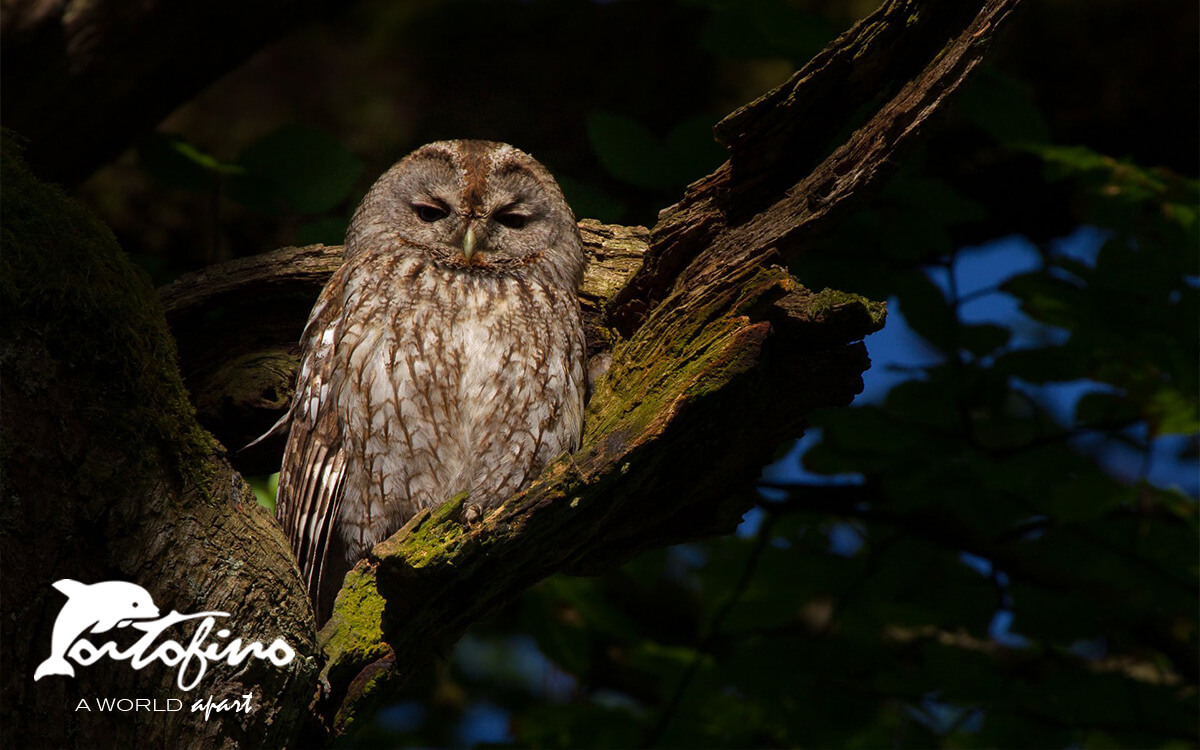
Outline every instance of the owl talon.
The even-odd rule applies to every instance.
[[[482,520],[484,512],[482,505],[477,503],[469,503],[464,508],[463,515],[464,521],[467,526],[471,526]]]

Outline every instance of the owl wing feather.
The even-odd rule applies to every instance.
[[[347,460],[337,415],[335,382],[337,359],[334,355],[343,321],[341,301],[345,274],[340,269],[318,299],[301,338],[302,347],[295,399],[290,410],[291,429],[285,450],[277,499],[276,513],[294,551],[306,586],[317,610],[318,623],[326,619],[345,570],[337,564],[342,556],[332,550],[340,545],[335,533],[335,523],[344,497]]]
[[[332,605],[332,596],[328,592],[331,585],[340,585],[341,581],[332,581],[339,571],[339,554],[330,555],[331,548],[336,547],[335,521],[340,511],[345,487],[346,455],[340,444],[327,445],[315,432],[310,430],[296,469],[297,486],[299,490],[295,497],[294,514],[285,514],[284,521],[288,528],[290,541],[301,565],[303,578],[313,601],[319,603],[323,620],[325,605]]]

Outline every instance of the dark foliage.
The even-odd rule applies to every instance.
[[[1028,4],[990,66],[872,203],[800,255],[790,270],[810,288],[832,287],[892,301],[889,329],[912,332],[897,343],[866,341],[878,365],[861,404],[818,415],[804,441],[763,474],[760,503],[736,536],[654,552],[604,576],[550,578],[473,632],[355,739],[358,744],[590,747],[1172,747],[1200,745],[1197,710],[1197,432],[1200,209],[1196,145],[1196,6],[1176,1],[1123,8],[1118,3],[1062,0]],[[514,142],[552,166],[579,216],[652,225],[656,211],[724,159],[709,135],[712,122],[798,68],[852,19],[846,3],[700,0],[666,2],[492,2],[364,3],[271,49],[176,113],[82,188],[130,253],[161,281],[212,262],[292,243],[337,242],[364,187],[395,158],[431,138],[484,136]]]

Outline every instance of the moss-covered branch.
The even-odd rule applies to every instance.
[[[789,82],[792,94],[770,94],[724,127],[757,139],[749,152],[734,138],[730,163],[690,188],[683,201],[662,214],[637,273],[606,307],[615,337],[610,371],[597,385],[588,409],[582,450],[552,466],[536,483],[476,526],[466,529],[450,509],[424,519],[380,545],[356,570],[352,598],[343,595],[320,637],[327,656],[327,715],[340,733],[423,659],[438,638],[456,638],[467,626],[545,575],[562,570],[592,569],[652,547],[731,530],[751,502],[750,480],[781,440],[800,433],[805,415],[818,408],[847,404],[861,388],[860,373],[869,365],[860,339],[883,325],[883,306],[833,291],[812,294],[772,262],[879,185],[893,160],[977,65],[986,41],[1017,4],[1011,0],[992,0],[963,11],[964,4],[892,2],[836,42],[816,69]],[[762,178],[738,168],[747,153],[775,153],[796,136],[790,122],[806,81],[828,76],[829,61],[881,55],[881,30],[931,17],[942,32],[924,43],[925,63],[845,142],[807,172],[775,174],[788,186],[761,201],[756,213],[744,217],[746,184]],[[383,600],[379,629],[390,650],[380,658],[360,646],[345,650],[346,633]],[[374,585],[380,598],[362,594]]]
[[[259,437],[284,413],[290,401],[299,355],[299,338],[316,295],[341,262],[341,246],[290,247],[209,267],[181,278],[159,291],[165,312],[180,349],[180,368],[195,402],[200,422],[234,452],[234,466],[250,476],[278,470],[284,437],[279,435],[242,452],[237,450]],[[604,307],[640,267],[649,236],[645,228],[608,225],[587,219],[579,223],[589,261],[580,293],[590,356],[610,349],[614,338],[605,321]]]
[[[652,230],[582,223],[592,258],[584,292],[590,353],[612,360],[589,401],[584,447],[554,464],[533,485],[473,526],[461,523],[462,498],[415,518],[351,572],[317,646],[297,575],[276,527],[258,510],[185,400],[161,310],[104,230],[5,162],[4,265],[4,422],[5,606],[18,602],[21,626],[3,633],[6,685],[28,674],[12,644],[43,643],[47,626],[46,582],[64,575],[158,580],[165,605],[187,611],[232,601],[255,630],[284,633],[303,653],[293,668],[238,676],[262,691],[263,708],[252,720],[195,726],[170,719],[152,737],[170,745],[189,727],[202,736],[255,745],[291,742],[309,718],[338,733],[349,731],[418,666],[474,623],[548,574],[598,570],[650,548],[731,530],[752,502],[756,472],[784,440],[798,435],[812,410],[850,403],[869,363],[861,338],[883,325],[884,306],[842,292],[807,290],[778,264],[879,185],[925,123],[968,76],[1018,0],[894,0],[839,39],[783,87],[725,120],[718,132],[730,149],[730,162],[689,189]],[[291,248],[207,270],[161,293],[201,421],[232,449],[264,430],[287,406],[299,332],[316,293],[338,263],[338,248]],[[281,446],[263,445],[259,454],[238,456],[247,471],[274,469]],[[82,719],[61,730],[24,718],[28,730],[79,743]],[[10,190],[18,185],[40,194],[25,217]],[[11,683],[23,701],[47,699],[41,686]],[[19,555],[17,540],[38,546],[33,555]]]

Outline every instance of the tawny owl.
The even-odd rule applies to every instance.
[[[585,342],[576,292],[586,263],[575,219],[552,175],[532,157],[508,145],[482,141],[447,141],[427,144],[396,164],[374,184],[355,213],[345,239],[344,262],[319,295],[302,337],[300,368],[277,494],[277,513],[297,556],[320,622],[326,620],[345,573],[377,543],[395,532],[420,509],[437,506],[465,490],[472,505],[494,508],[531,482],[553,458],[577,448],[581,439],[585,389]]]

